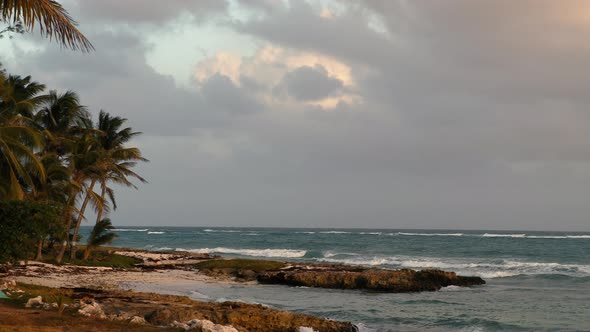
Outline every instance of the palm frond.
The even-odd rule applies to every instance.
[[[41,35],[46,36],[51,40],[55,39],[62,45],[75,50],[80,50],[86,52],[93,50],[94,48],[90,41],[78,30],[76,22],[62,6],[57,1],[51,0],[1,0],[1,6],[0,19],[3,21],[13,23],[21,21],[26,28],[30,30],[38,26]]]

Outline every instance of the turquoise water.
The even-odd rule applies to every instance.
[[[590,232],[584,233],[533,232],[529,231],[509,232],[489,231],[300,229],[245,228],[198,228],[137,227],[117,229],[119,237],[113,245],[154,250],[187,250],[197,252],[215,253],[233,257],[256,257],[273,259],[355,264],[388,268],[433,268],[455,271],[460,274],[481,276],[487,281],[487,285],[470,288],[447,287],[438,292],[410,294],[388,294],[358,291],[329,290],[280,286],[246,286],[196,288],[189,283],[175,286],[175,290],[198,299],[217,300],[237,300],[264,304],[278,308],[354,322],[367,331],[590,331]]]

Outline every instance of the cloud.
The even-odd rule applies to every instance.
[[[314,67],[304,66],[289,72],[283,77],[282,87],[286,90],[288,94],[301,101],[310,101],[323,99],[332,96],[342,89],[343,84],[340,80],[331,77],[327,75],[327,71],[321,66]]]
[[[230,122],[236,113],[248,113],[259,108],[244,92],[240,91],[224,76],[218,75],[203,83],[202,87],[195,85],[187,87],[177,85],[172,77],[158,73],[146,63],[146,54],[150,47],[140,40],[137,35],[123,31],[121,32],[99,32],[89,35],[98,50],[89,54],[84,54],[65,51],[53,46],[38,50],[27,51],[16,49],[19,63],[7,63],[10,71],[16,73],[31,73],[34,79],[44,83],[52,89],[65,90],[72,89],[80,95],[82,101],[92,112],[97,113],[100,109],[129,118],[130,123],[140,131],[164,135],[186,135],[196,128],[218,127]]]
[[[201,88],[201,92],[207,104],[213,106],[219,112],[224,112],[238,114],[243,114],[258,111],[263,107],[249,96],[246,91],[239,89],[232,81],[229,77],[217,73],[202,82]]]
[[[115,20],[137,24],[132,30],[115,23],[110,30],[96,29],[90,36],[98,51],[92,55],[68,54],[53,47],[42,50],[17,50],[18,61],[3,61],[11,71],[27,73],[52,87],[74,88],[94,111],[100,108],[129,117],[133,127],[146,133],[138,142],[152,162],[141,168],[151,183],[136,193],[122,193],[120,219],[136,224],[160,224],[174,213],[176,223],[275,226],[358,226],[391,227],[524,228],[583,229],[587,224],[589,167],[590,115],[588,111],[590,78],[582,69],[590,66],[590,50],[585,39],[590,30],[585,2],[525,1],[455,1],[451,2],[369,1],[259,1],[240,1],[239,12],[212,7],[203,11],[219,19],[220,29],[233,29],[256,46],[251,49],[216,49],[194,55],[194,66],[185,68],[194,80],[188,86],[177,86],[178,78],[167,75],[146,63],[146,53],[158,45],[147,44],[145,22],[175,22],[173,18],[196,10],[191,2],[154,5],[161,13],[126,13],[126,4],[119,13],[97,13],[92,24],[102,27]],[[168,61],[174,62],[178,52],[191,52],[172,44]],[[178,24],[196,24],[185,20]]]
[[[122,1],[112,0],[90,1],[80,0],[72,4],[82,17],[82,19],[100,22],[113,22],[125,24],[136,24],[140,23],[157,24],[162,24],[178,17],[183,14],[187,14],[196,17],[202,17],[217,13],[224,13],[227,9],[228,3],[224,0],[202,0],[196,1],[174,0],[168,0],[163,3],[157,0],[130,0]]]

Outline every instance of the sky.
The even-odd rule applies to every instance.
[[[118,189],[118,210],[111,214],[114,225],[329,227],[540,230],[589,231],[590,221],[590,2],[583,0],[452,0],[430,1],[381,0],[200,0],[126,0],[66,0],[62,2],[97,49],[87,54],[63,49],[34,33],[0,41],[0,61],[11,74],[29,75],[56,91],[75,90],[96,117],[100,109],[128,118],[128,124],[144,134],[133,142],[151,161],[137,169],[149,182],[137,190]]]

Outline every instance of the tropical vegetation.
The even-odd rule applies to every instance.
[[[77,94],[71,90],[61,93],[52,90],[47,92],[44,85],[33,81],[30,76],[22,77],[1,71],[0,76],[0,204],[0,231],[20,232],[17,237],[19,245],[12,246],[13,250],[0,254],[0,262],[14,259],[35,258],[40,259],[44,252],[52,251],[57,262],[61,262],[69,248],[69,260],[76,260],[80,228],[89,211],[93,210],[96,216],[96,227],[89,237],[85,257],[89,256],[93,247],[111,242],[114,237],[109,231],[112,227],[109,219],[103,218],[116,208],[115,187],[136,187],[135,182],[146,182],[135,170],[136,163],[147,161],[138,148],[129,145],[134,137],[141,134],[126,126],[127,119],[101,111],[95,124],[90,113],[81,103]]]
[[[7,24],[6,28],[0,30],[0,35],[5,32],[24,32],[24,29],[31,30],[37,27],[41,34],[51,39],[55,39],[63,46],[76,50],[89,51],[93,49],[91,42],[80,32],[75,21],[64,8],[61,4],[53,0],[0,0],[0,22]]]

